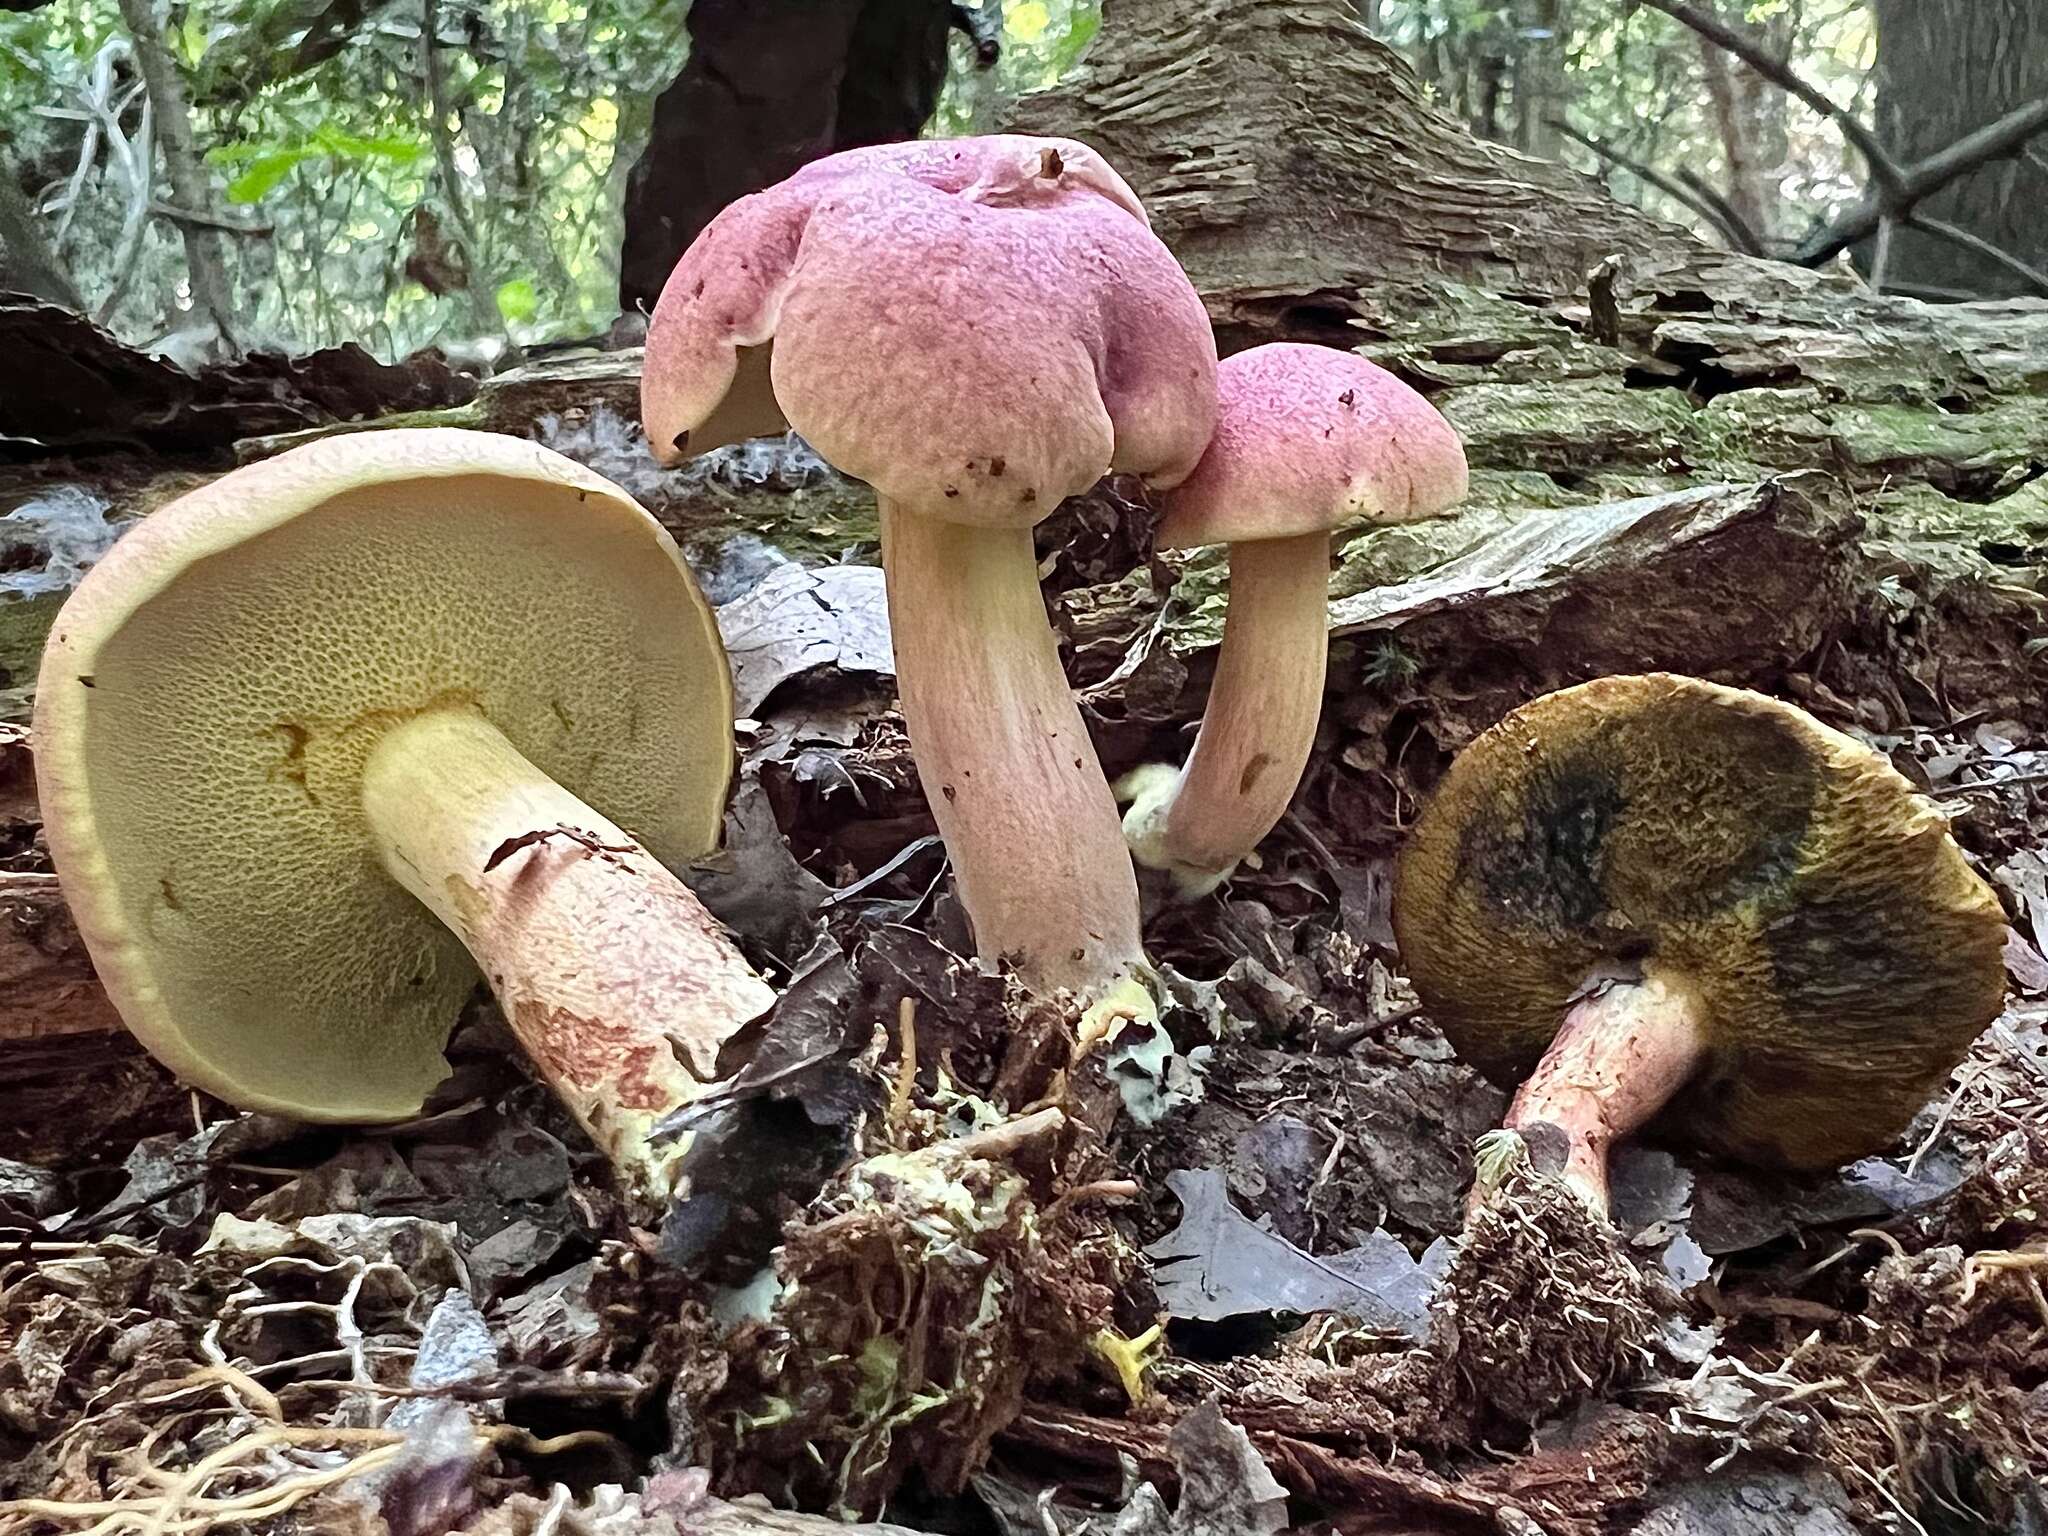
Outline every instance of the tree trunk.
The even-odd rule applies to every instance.
[[[1560,153],[1560,137],[1552,122],[1568,114],[1567,63],[1567,0],[1521,0],[1517,11],[1521,34],[1517,41],[1517,145],[1528,153],[1555,159]]]
[[[80,299],[38,223],[30,200],[21,190],[9,165],[0,159],[0,288],[11,288],[74,310],[81,307]]]
[[[845,149],[915,137],[932,113],[945,77],[951,8],[946,0],[695,0],[689,15],[691,54],[682,72],[655,102],[650,139],[627,183],[621,268],[621,303],[624,310],[651,309],[676,261],[701,229],[728,203],[774,183],[812,159]]]
[[[155,116],[158,136],[172,187],[181,208],[198,216],[198,220],[179,222],[185,246],[194,309],[217,328],[223,350],[234,351],[236,346],[236,321],[220,233],[201,221],[214,217],[211,177],[195,145],[187,95],[175,61],[165,43],[152,0],[118,0]]]
[[[1703,36],[1697,40],[1705,83],[1727,166],[1727,202],[1761,247],[1767,250],[1771,223],[1771,199],[1761,141],[1763,126],[1758,116],[1761,100],[1758,88],[1768,85],[1755,72],[1745,68]],[[1731,26],[1746,26],[1739,13],[1726,18]]]
[[[1934,4],[1927,0],[1872,0],[1878,29],[1877,114],[1879,136],[1902,162],[1924,156],[2048,92],[2048,0],[1970,0],[1965,4]],[[1955,224],[2037,267],[2048,266],[2048,222],[2040,212],[2048,202],[2048,171],[2037,139],[2034,159],[2014,158],[1991,165],[1950,185],[1921,205],[1921,213]],[[2028,291],[2019,277],[1992,261],[1916,230],[1895,230],[1889,255],[1888,280],[1918,288],[1963,290],[1986,296],[2015,296]]]

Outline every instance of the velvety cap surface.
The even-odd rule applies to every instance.
[[[1381,367],[1353,354],[1326,347],[1277,342],[1224,358],[1218,369],[1219,416],[1216,432],[1195,472],[1170,497],[1155,539],[1162,549],[1305,535],[1362,523],[1399,523],[1434,516],[1464,498],[1468,470],[1461,443],[1447,422],[1424,398]]]
[[[39,789],[61,886],[122,1018],[154,1054],[194,1083],[243,1104],[308,1118],[377,1120],[411,1115],[446,1070],[440,1048],[478,976],[460,941],[386,875],[370,842],[358,788],[364,761],[385,727],[432,707],[478,709],[536,766],[637,835],[662,859],[680,864],[715,845],[731,769],[730,682],[715,623],[670,538],[611,483],[532,443],[480,432],[391,430],[335,437],[231,473],[150,515],[93,569],[59,615],[43,658],[34,726]]]
[[[659,447],[709,417],[735,383],[743,350],[772,344],[772,392],[786,418],[826,459],[904,505],[961,523],[1027,527],[1114,467],[1173,484],[1193,469],[1215,421],[1214,342],[1198,294],[1148,227],[1130,190],[1088,149],[1071,141],[1001,136],[852,152],[823,161],[719,215],[673,273],[650,330],[642,399],[649,439]]]
[[[1767,1164],[1828,1167],[1889,1145],[2002,1006],[2005,922],[1997,898],[1967,865],[1938,814],[1884,758],[1781,701],[1688,678],[1659,674],[1602,679],[1533,701],[1472,742],[1438,787],[1397,863],[1395,923],[1404,962],[1433,1018],[1466,1059],[1503,1084],[1520,1081],[1548,1046],[1576,990],[1598,969],[1638,964],[1690,986],[1703,1002],[1711,1055],[1707,1071],[1661,1114],[1654,1133]]]

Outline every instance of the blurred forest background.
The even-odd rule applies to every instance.
[[[763,51],[730,1],[555,0],[0,0],[0,243],[7,284],[82,310],[120,336],[190,363],[237,348],[299,351],[353,340],[387,361],[433,345],[485,366],[505,348],[594,334],[651,297],[682,236],[646,211],[677,200],[660,173],[716,184],[719,174],[662,151],[659,119],[703,114],[684,77],[699,19],[725,26],[730,47]],[[1407,57],[1439,104],[1483,136],[1603,178],[1617,195],[1730,248],[1821,261],[1830,230],[1872,190],[1846,128],[1862,123],[1904,165],[2048,92],[2048,0],[1693,0],[1693,6],[1843,109],[1833,120],[1661,9],[1632,0],[1356,0],[1362,21]],[[1082,56],[1101,22],[1095,0],[982,0],[979,8],[910,0],[816,1],[818,15],[869,13],[835,60],[841,119],[929,114],[924,132],[957,133],[993,127],[1009,99],[1055,80]],[[2042,291],[2048,283],[2048,160],[2042,141],[1946,186],[1882,239],[1846,242],[1889,289],[1941,300]],[[926,79],[903,79],[904,54],[927,55]],[[894,61],[864,61],[879,28]],[[884,101],[848,104],[864,81]]]

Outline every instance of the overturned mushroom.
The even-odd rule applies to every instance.
[[[1970,870],[1940,816],[1885,759],[1782,701],[1693,679],[1661,674],[1601,679],[1535,700],[1480,736],[1456,759],[1398,860],[1394,915],[1402,956],[1427,1009],[1464,1057],[1496,1081],[1521,1084],[1506,1120],[1512,1130],[1549,1122],[1568,1137],[1566,1179],[1604,1213],[1608,1148],[1638,1130],[1759,1165],[1805,1169],[1830,1167],[1886,1147],[1934,1092],[2002,1005],[2004,918],[1992,890]]]
[[[729,675],[713,618],[671,539],[612,484],[541,448],[503,436],[455,431],[387,431],[333,438],[229,474],[154,513],[90,572],[57,618],[43,661],[34,722],[39,790],[61,885],[110,997],[140,1042],[185,1079],[234,1104],[313,1121],[390,1121],[414,1114],[447,1069],[441,1047],[482,970],[531,1061],[643,1199],[666,1195],[672,1156],[649,1148],[645,1131],[712,1072],[719,1044],[774,996],[670,869],[715,845],[732,766]]]
[[[1215,348],[1199,296],[1149,228],[1131,190],[1089,149],[1072,141],[1001,136],[889,146],[832,156],[727,209],[698,238],[671,276],[650,327],[641,405],[649,439],[665,460],[786,420],[831,463],[877,489],[899,685],[914,754],[983,955],[1017,955],[1027,983],[1098,999],[1133,996],[1143,959],[1137,891],[1114,803],[1066,681],[1039,589],[1032,526],[1114,468],[1169,486],[1193,469],[1215,421]]]
[[[1332,532],[1351,525],[1402,523],[1439,514],[1464,497],[1468,469],[1456,434],[1420,395],[1374,364],[1349,353],[1318,346],[1275,343],[1232,355],[1218,367],[1218,430],[1194,473],[1171,494],[1155,540],[1162,549],[1229,544],[1230,584],[1225,629],[1209,698],[1192,753],[1180,771],[1159,763],[1134,770],[1118,783],[1126,836],[1140,864],[1169,871],[1182,896],[1198,897],[1220,885],[1278,822],[1297,787],[1315,739],[1327,662],[1327,597]]]

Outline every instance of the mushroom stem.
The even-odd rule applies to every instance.
[[[1016,955],[1023,980],[1035,990],[1070,989],[1088,1004],[1133,992],[1144,967],[1139,896],[1115,805],[1066,679],[1040,590],[1030,529],[970,527],[904,511],[884,495],[880,499],[883,554],[900,697],[921,781],[949,853],[979,952],[986,958]]]
[[[371,751],[362,776],[363,806],[385,870],[459,937],[487,978],[508,1023],[537,1071],[612,1162],[630,1195],[660,1210],[672,1194],[679,1145],[657,1150],[647,1139],[654,1122],[697,1096],[723,1041],[775,999],[688,887],[626,833],[535,767],[486,719],[465,709],[427,711],[389,730]]]
[[[1306,767],[1320,716],[1327,661],[1329,534],[1321,532],[1237,543],[1231,547],[1228,607],[1217,667],[1195,746],[1177,777],[1136,771],[1125,782],[1133,799],[1123,825],[1135,858],[1150,867],[1169,870],[1183,896],[1198,898],[1222,883],[1283,816]]]
[[[1693,1076],[1707,1055],[1699,1002],[1690,990],[1651,974],[1638,981],[1594,979],[1567,1011],[1553,1041],[1512,1102],[1504,1124],[1512,1131],[1545,1121],[1566,1133],[1569,1149],[1564,1178],[1603,1217],[1609,1211],[1607,1160],[1611,1146],[1645,1125]]]

